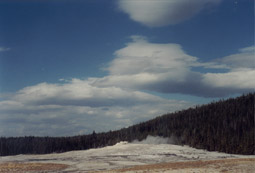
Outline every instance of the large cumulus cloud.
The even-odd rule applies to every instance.
[[[130,89],[154,91],[164,93],[176,93],[187,94],[206,97],[223,97],[231,94],[247,92],[252,90],[255,86],[253,78],[254,74],[254,68],[251,68],[252,64],[243,61],[252,61],[253,55],[252,51],[243,51],[244,49],[238,54],[232,55],[210,62],[202,62],[196,57],[190,56],[184,51],[180,45],[176,44],[165,44],[151,43],[143,37],[135,36],[132,42],[128,43],[125,47],[115,52],[115,58],[108,67],[109,75],[102,78],[92,79],[94,85],[99,86],[117,86]],[[207,72],[203,73],[194,70],[196,66],[206,69],[222,69],[228,71],[224,73],[211,73]]]
[[[180,44],[168,43],[161,44],[148,41],[145,37],[137,36],[133,36],[131,41],[122,48],[115,51],[113,60],[111,61],[106,69],[108,73],[106,76],[99,78],[77,79],[76,78],[59,83],[40,83],[36,85],[26,87],[14,93],[0,97],[0,135],[5,136],[44,135],[57,136],[82,134],[92,132],[93,130],[100,131],[114,130],[140,122],[168,112],[184,109],[196,104],[180,100],[170,100],[158,96],[163,93],[173,94],[177,93],[205,97],[221,97],[253,91],[255,87],[254,52],[254,46],[243,48],[238,51],[234,54],[207,62],[201,61],[201,59],[190,55],[184,51]],[[196,71],[197,67],[205,69],[202,71]],[[210,67],[219,72],[212,73]]]
[[[115,86],[103,87],[92,86],[88,80],[74,79],[61,84],[42,83],[24,88],[13,94],[5,97],[0,102],[0,132],[1,136],[12,136],[37,135],[43,136],[48,135],[52,136],[75,135],[79,134],[90,133],[94,130],[98,131],[103,131],[112,130],[128,126],[154,117],[161,114],[185,108],[192,105],[188,102],[173,100],[169,100],[140,91],[123,89]]]

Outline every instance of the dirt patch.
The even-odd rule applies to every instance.
[[[246,158],[242,159],[229,159],[217,160],[197,161],[175,162],[165,163],[146,165],[136,166],[128,168],[119,169],[106,171],[99,171],[97,172],[110,173],[126,172],[131,173],[157,172],[164,173],[180,173],[178,172],[186,173],[195,172],[195,173],[199,172],[208,173],[228,173],[237,172],[254,173],[255,167],[255,158]],[[15,162],[9,162],[5,163],[0,163],[0,173],[9,173],[16,172],[23,173],[27,172],[30,173],[35,172],[33,173],[44,172],[60,172],[69,167],[70,166],[63,164],[47,163],[25,162],[27,163]],[[95,172],[94,170],[90,172]]]
[[[15,172],[37,172],[54,171],[59,171],[67,168],[69,166],[64,164],[46,163],[21,163],[9,162],[7,163],[1,163],[0,166],[0,173]]]
[[[115,170],[107,171],[102,171],[105,172],[131,172],[129,173],[135,172],[139,173],[140,172],[220,172],[225,173],[238,172],[253,173],[255,169],[255,159],[253,158],[247,158],[243,159],[232,159],[216,160],[198,161],[184,162],[180,162],[164,163],[148,165],[134,166],[134,167]]]

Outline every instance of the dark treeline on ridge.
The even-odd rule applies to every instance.
[[[167,114],[145,122],[115,131],[113,131],[102,133],[95,133],[88,135],[84,135],[69,137],[7,137],[0,137],[0,156],[23,154],[43,154],[57,152],[62,152],[74,150],[82,150],[107,146],[116,144],[117,142],[124,141],[143,140],[149,135],[155,136],[170,137],[175,139],[175,144],[186,145],[197,148],[204,149],[211,151],[217,151],[235,154],[244,154],[251,155],[255,154],[254,136],[254,101],[255,93],[251,93],[234,99],[232,98],[224,101],[220,101],[173,113]]]

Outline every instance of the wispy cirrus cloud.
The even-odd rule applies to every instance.
[[[3,52],[11,50],[11,48],[5,47],[0,47],[0,52]]]
[[[150,27],[159,27],[169,25],[174,25],[182,22],[194,16],[207,7],[210,6],[219,4],[222,0],[191,0],[193,1],[187,0],[150,0],[119,0],[118,3],[119,9],[128,14],[131,19],[135,21],[143,24]]]

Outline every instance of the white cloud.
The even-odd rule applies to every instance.
[[[225,73],[208,73],[204,75],[204,77],[203,82],[217,89],[218,87],[220,88],[237,89],[241,89],[253,91],[255,88],[255,69],[239,69]]]
[[[249,47],[243,48],[239,50],[239,53],[224,57],[223,58],[218,60],[219,62],[220,63],[225,64],[231,68],[255,68],[255,46],[251,46]]]
[[[203,78],[203,82],[215,88],[222,88],[235,89],[240,90],[244,92],[246,90],[254,91],[255,87],[255,59],[254,52],[255,48],[254,46],[250,46],[245,48],[239,49],[239,52],[216,60],[216,62],[220,63],[226,66],[229,70],[228,72],[224,73],[210,73],[204,74]]]
[[[0,102],[0,135],[18,136],[31,135],[39,135],[43,136],[48,135],[53,135],[57,136],[64,135],[78,135],[81,131],[88,133],[94,130],[99,131],[105,131],[128,126],[141,121],[147,120],[162,114],[189,107],[191,104],[187,102],[172,100],[168,100],[146,93],[138,91],[131,91],[116,87],[100,87],[89,85],[90,81],[85,80],[74,79],[66,83],[60,84],[53,84],[43,83],[25,88],[19,91],[15,94],[8,97],[4,100]],[[16,130],[12,130],[14,126]]]
[[[159,101],[160,97],[153,96],[142,92],[136,91],[130,91],[126,90],[113,86],[104,87],[98,88],[100,87],[90,85],[88,81],[86,80],[73,79],[69,82],[64,84],[53,84],[43,83],[33,86],[24,88],[17,93],[13,98],[15,100],[20,102],[25,103],[36,105],[65,105],[86,106],[95,107],[110,106],[123,105],[127,106],[137,104],[141,104],[155,102]]]
[[[151,27],[158,27],[167,25],[171,24],[172,25],[179,23],[188,19],[199,13],[203,9],[209,5],[217,5],[222,0],[191,0],[193,1],[187,0],[119,0],[118,5],[121,10],[129,15],[131,19],[135,21]]]
[[[6,135],[13,136],[36,135],[48,135],[52,136],[71,135],[75,135],[81,133],[88,133],[94,130],[99,131],[106,131],[131,125],[154,117],[165,113],[183,109],[191,106],[197,103],[192,103],[182,101],[166,99],[148,93],[148,91],[163,93],[178,93],[206,97],[220,97],[254,90],[255,86],[254,78],[255,74],[255,70],[250,64],[242,61],[251,61],[253,48],[251,47],[240,49],[239,53],[225,57],[213,62],[200,62],[198,58],[188,55],[179,44],[165,44],[151,43],[143,37],[137,36],[132,36],[133,40],[123,48],[118,50],[114,53],[115,59],[109,65],[107,69],[109,74],[101,78],[91,78],[84,80],[79,79],[65,80],[61,80],[61,84],[42,83],[32,86],[26,87],[13,94],[2,97],[0,101],[0,136]],[[214,73],[194,71],[193,67],[212,68],[222,68],[227,72],[220,72]]]
[[[253,68],[247,68],[253,66],[252,61],[254,60],[251,47],[242,49],[239,54],[231,55],[213,62],[200,62],[198,58],[188,55],[179,44],[165,44],[151,43],[143,37],[135,36],[137,37],[132,37],[133,41],[129,43],[123,48],[115,52],[115,59],[108,66],[109,75],[102,78],[90,79],[91,85],[102,87],[116,86],[123,88],[137,90],[146,90],[164,93],[174,93],[189,94],[197,96],[210,97],[220,97],[235,93],[240,93],[250,91],[254,87],[253,72]],[[192,67],[199,67],[207,69],[222,69],[226,71],[221,73],[210,73],[194,71]]]
[[[110,75],[103,78],[95,79],[93,84],[97,86],[119,86],[123,88],[145,88],[150,85],[159,84],[165,81],[177,83],[181,83],[187,80],[190,75],[190,64],[197,64],[197,58],[187,55],[182,49],[180,45],[176,44],[159,44],[149,43],[147,40],[136,37],[131,43],[127,44],[127,46],[115,52],[116,57],[110,64],[108,70]]]
[[[178,69],[183,70],[183,68],[187,68],[188,64],[196,62],[197,58],[187,55],[182,49],[180,45],[176,44],[158,44],[150,43],[144,39],[140,40],[136,39],[125,47],[115,52],[116,57],[110,65],[109,69],[108,69],[111,75],[131,74],[144,73],[163,73],[171,71],[178,71]]]
[[[251,46],[239,49],[240,52],[247,53],[253,53],[254,55],[255,51],[255,46],[253,46],[255,45]]]

